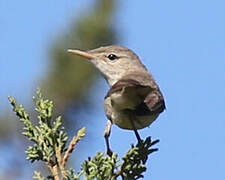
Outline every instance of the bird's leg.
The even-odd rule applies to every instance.
[[[136,137],[139,143],[140,142],[142,141],[138,132],[135,126],[133,118],[131,116],[130,120],[132,127],[134,131]]]
[[[106,142],[107,154],[110,156],[112,156],[112,150],[110,148],[109,142],[109,138],[111,131],[112,124],[111,120],[107,120],[106,127],[104,133],[104,137]]]

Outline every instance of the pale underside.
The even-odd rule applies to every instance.
[[[137,105],[143,102],[143,98],[133,93],[140,93],[137,88],[132,88],[128,91],[129,93],[124,92],[124,90],[118,91],[113,93],[105,99],[104,106],[107,117],[111,120],[113,124],[115,124],[121,128],[126,129],[132,130],[134,129],[131,123],[132,120],[136,129],[140,129],[144,128],[148,126],[158,117],[159,113],[146,115],[136,115],[133,110],[137,107]],[[149,89],[143,89],[142,87],[142,91],[146,91]]]

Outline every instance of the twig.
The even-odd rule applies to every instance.
[[[48,162],[47,165],[51,172],[54,179],[55,180],[60,180],[58,169],[57,164],[54,164],[50,162]]]
[[[55,147],[56,157],[59,168],[61,172],[61,174],[65,179],[66,177],[65,165],[63,165],[63,160],[61,150],[61,148]]]
[[[62,166],[65,167],[66,163],[67,162],[70,155],[74,149],[76,144],[79,142],[80,138],[78,136],[74,136],[69,145],[67,150],[66,151],[62,160]]]
[[[117,177],[122,176],[122,172],[123,173],[121,170],[121,169],[117,171],[116,170],[115,175],[110,179],[113,180],[117,179]]]
[[[76,144],[82,139],[85,135],[86,128],[80,128],[82,129],[78,130],[77,135],[73,137],[73,138],[70,143],[67,150],[66,151],[62,160],[62,165],[65,169],[65,166],[67,162],[70,155],[74,149]]]

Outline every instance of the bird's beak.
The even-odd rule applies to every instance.
[[[87,52],[79,50],[68,49],[68,52],[71,53],[72,53],[79,56],[86,58],[90,60],[96,58],[94,56]]]

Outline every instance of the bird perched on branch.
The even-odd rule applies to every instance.
[[[109,138],[112,124],[116,124],[118,126],[123,129],[134,130],[136,136],[139,142],[141,139],[137,131],[150,125],[159,115],[165,108],[165,104],[163,96],[158,86],[152,76],[145,67],[142,63],[139,58],[134,52],[127,48],[120,46],[112,45],[86,51],[76,50],[69,49],[68,52],[78,55],[87,59],[99,70],[108,83],[110,87],[108,92],[105,97],[104,104],[105,113],[108,119],[106,124],[106,128],[104,132],[104,136],[106,141],[107,150],[107,154],[110,155],[112,154],[109,143]]]

